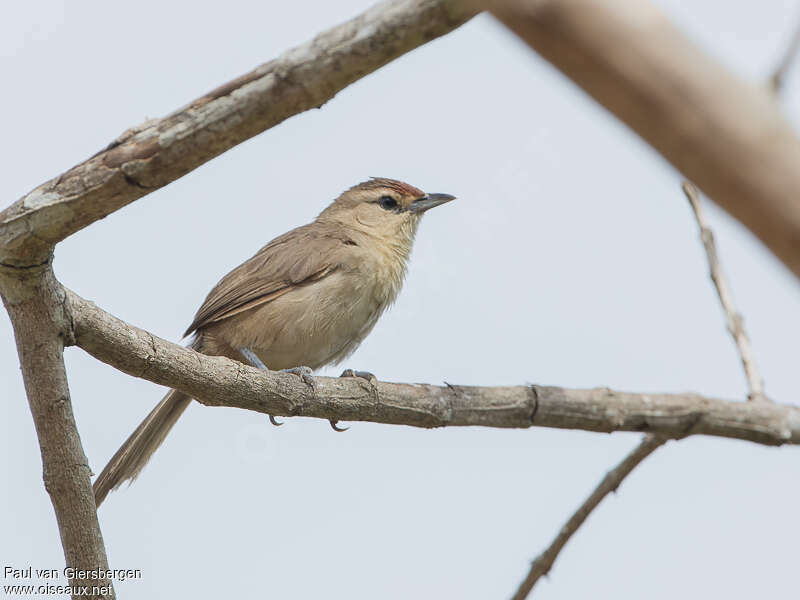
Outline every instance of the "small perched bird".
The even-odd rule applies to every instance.
[[[421,217],[427,210],[455,199],[449,194],[427,194],[408,184],[387,178],[374,178],[346,190],[311,223],[294,229],[272,240],[248,260],[231,271],[210,291],[184,336],[195,333],[189,347],[208,355],[220,355],[262,368],[291,371],[313,385],[310,370],[339,362],[351,354],[369,333],[382,313],[394,302],[402,286],[413,242]],[[93,484],[96,506],[100,505],[110,491],[138,475],[192,399],[180,391],[170,390],[115,454]],[[363,375],[349,370],[345,374]]]

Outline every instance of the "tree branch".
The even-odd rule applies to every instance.
[[[0,265],[0,292],[13,325],[25,387],[40,446],[44,484],[54,508],[67,566],[80,570],[109,569],[97,516],[90,478],[91,474],[74,419],[63,358],[63,345],[73,343],[71,317],[64,290],[55,279],[49,258],[42,264],[26,268],[17,268]],[[74,594],[72,598],[115,598],[109,579],[70,578],[70,586],[104,587],[105,591],[98,593]]]
[[[697,190],[691,182],[685,180],[682,185],[683,191],[690,203],[700,230],[701,239],[707,256],[711,278],[716,288],[727,323],[727,327],[738,350],[745,373],[749,388],[749,400],[754,401],[767,401],[764,391],[763,380],[757,367],[748,335],[744,329],[742,316],[736,309],[730,287],[720,265],[713,233],[707,223]]]
[[[608,494],[615,491],[625,478],[636,467],[648,456],[667,441],[667,439],[653,434],[647,434],[642,440],[637,447],[628,454],[617,466],[607,473],[600,483],[564,525],[547,549],[534,560],[527,575],[513,596],[511,600],[524,600],[532,590],[537,581],[549,572],[562,549],[572,536],[580,527],[592,512]]]
[[[800,202],[796,201],[800,183],[800,141],[770,91],[739,80],[695,46],[650,3],[639,0],[497,0],[491,6],[496,16],[522,39],[629,126],[715,201],[756,234],[796,275],[800,277]]]
[[[317,393],[292,374],[259,370],[223,357],[205,356],[162,339],[122,321],[67,290],[74,323],[76,344],[98,359],[131,375],[181,390],[206,405],[242,408],[276,416],[299,416],[346,421],[366,421],[429,428],[451,426],[482,426],[508,428],[549,427],[605,432],[618,431],[646,431],[677,439],[693,433],[741,439],[769,445],[800,444],[800,409],[780,404],[731,402],[688,394],[635,394],[602,389],[579,390],[537,385],[498,387],[446,386],[378,382],[375,388],[361,379],[316,377]]]
[[[401,0],[382,2],[350,21],[321,33],[312,40],[212,91],[166,117],[149,121],[125,132],[104,150],[61,175],[36,188],[0,214],[0,259],[9,264],[28,264],[15,253],[22,247],[39,247],[41,256],[46,256],[51,246],[69,235],[182,176],[219,154],[298,113],[321,106],[343,88],[405,53],[458,27],[476,14],[476,10],[457,0]]]

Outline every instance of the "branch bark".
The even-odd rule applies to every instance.
[[[64,290],[54,278],[49,257],[44,263],[26,268],[18,268],[0,265],[0,293],[13,325],[25,387],[40,446],[44,484],[54,508],[67,566],[78,570],[109,569],[97,516],[90,478],[91,474],[74,419],[63,357],[64,345],[73,343],[71,317]],[[88,586],[89,593],[74,593],[72,598],[115,598],[111,581],[105,578],[77,577],[69,579],[72,587]],[[95,587],[104,589],[93,594]]]
[[[635,394],[602,389],[579,390],[538,385],[499,387],[448,386],[378,382],[375,388],[359,378],[317,378],[316,395],[303,381],[290,374],[259,370],[225,358],[205,356],[162,339],[122,321],[67,290],[73,318],[76,344],[98,359],[126,373],[181,390],[206,405],[236,407],[278,416],[300,416],[347,421],[366,421],[429,428],[451,426],[481,426],[511,428],[538,426],[605,432],[618,431],[646,431],[677,439],[694,433],[741,439],[769,445],[800,444],[800,408],[778,404],[733,402],[686,394]]]
[[[795,274],[800,277],[800,202],[796,199],[800,184],[800,141],[769,90],[740,81],[695,46],[652,5],[640,0],[497,0],[491,6],[495,15],[522,39],[630,127],[710,197],[756,234]]]
[[[18,249],[39,247],[41,256],[46,256],[53,245],[75,232],[182,176],[223,152],[294,115],[312,108],[318,108],[345,87],[405,53],[460,26],[478,12],[467,4],[454,0],[401,0],[381,2],[350,21],[321,33],[312,40],[212,91],[166,117],[150,121],[126,131],[104,150],[61,175],[34,189],[0,214],[0,259],[9,264],[26,264],[26,257],[17,256]]]

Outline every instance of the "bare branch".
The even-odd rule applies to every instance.
[[[206,405],[237,407],[277,416],[301,416],[344,421],[366,421],[428,428],[451,426],[479,426],[513,428],[537,426],[598,431],[646,431],[677,439],[693,433],[741,439],[769,445],[800,444],[800,408],[778,404],[733,402],[686,394],[635,394],[602,389],[579,390],[536,385],[500,387],[447,386],[378,382],[375,389],[361,379],[316,377],[316,394],[300,379],[290,374],[259,370],[225,358],[205,356],[162,339],[120,320],[67,290],[73,318],[77,345],[98,359],[126,373],[181,390]]]
[[[740,313],[736,309],[728,282],[721,268],[717,252],[713,233],[707,223],[696,187],[690,181],[683,181],[682,188],[691,205],[699,227],[701,239],[707,256],[711,278],[717,291],[727,322],[727,327],[738,349],[749,387],[749,400],[754,401],[767,401],[764,393],[763,382],[757,367],[749,338],[743,326],[743,320]]]
[[[144,123],[125,132],[106,149],[63,174],[33,190],[0,214],[0,260],[9,264],[30,264],[17,255],[22,246],[39,247],[41,256],[46,256],[51,246],[76,231],[182,176],[230,148],[298,113],[321,106],[343,88],[405,53],[460,26],[478,11],[457,0],[400,0],[382,2],[354,19],[320,34],[312,40],[222,86],[166,117]]]
[[[71,320],[64,290],[54,278],[49,259],[41,265],[22,269],[0,266],[0,291],[12,321],[27,395],[40,445],[44,484],[54,508],[67,566],[80,570],[109,569],[97,516],[90,478],[91,474],[74,419],[63,358],[64,344],[73,342]],[[76,587],[88,585],[90,591],[96,586],[104,588],[103,593],[75,594],[73,598],[115,598],[111,582],[105,578],[95,579],[82,577],[70,579],[70,585]]]
[[[782,91],[787,74],[800,48],[800,24],[798,24],[791,39],[791,40],[775,70],[769,80],[769,86],[774,93],[778,94]]]
[[[617,466],[607,473],[596,488],[563,526],[548,548],[534,560],[527,575],[513,596],[512,600],[524,600],[532,590],[538,580],[549,572],[561,550],[592,512],[608,494],[615,491],[629,473],[648,456],[667,441],[666,438],[651,434],[647,434],[642,440],[637,447],[628,454]]]
[[[796,201],[800,184],[800,140],[770,91],[739,80],[685,37],[654,5],[642,0],[496,0],[491,9],[502,22],[647,141],[689,179],[760,238],[796,275],[800,276],[800,202]]]

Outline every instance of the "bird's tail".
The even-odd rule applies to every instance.
[[[93,487],[96,505],[99,507],[109,492],[119,487],[124,481],[135,479],[144,467],[152,455],[161,444],[182,413],[193,399],[182,392],[170,390],[157,406],[149,414],[118,450],[94,482]]]

